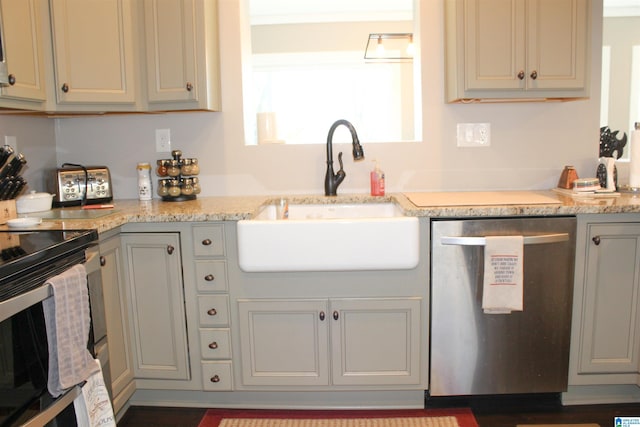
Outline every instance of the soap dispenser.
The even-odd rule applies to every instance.
[[[374,166],[373,170],[370,173],[370,178],[371,196],[385,196],[385,176],[383,171],[379,167],[376,160],[373,160]]]

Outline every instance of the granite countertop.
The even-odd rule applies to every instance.
[[[141,202],[137,200],[114,200],[114,209],[94,209],[84,211],[78,207],[59,209],[54,209],[49,215],[57,218],[45,219],[37,229],[83,229],[94,228],[102,233],[127,223],[146,222],[177,222],[232,221],[251,218],[261,205],[286,197],[290,203],[353,203],[396,202],[404,211],[406,215],[422,217],[473,217],[575,215],[580,214],[640,213],[640,194],[623,193],[618,197],[578,198],[552,191],[529,191],[525,193],[549,199],[554,203],[538,203],[500,204],[500,198],[494,199],[494,195],[501,196],[512,192],[485,192],[492,198],[485,205],[477,202],[472,205],[444,206],[417,206],[409,200],[412,195],[450,195],[455,193],[393,193],[379,198],[363,194],[345,194],[334,197],[326,197],[321,195],[249,196],[227,197],[203,197],[193,201],[179,202],[164,202],[158,199],[148,202]],[[38,216],[34,213],[29,216]]]

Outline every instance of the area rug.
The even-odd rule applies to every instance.
[[[211,409],[206,412],[198,427],[479,427],[470,409],[462,408],[454,409],[398,410],[332,410],[328,411],[310,410],[227,410]]]

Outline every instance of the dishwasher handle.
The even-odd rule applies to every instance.
[[[542,244],[562,242],[569,240],[569,233],[555,233],[557,234],[552,234],[529,236],[524,236],[522,244],[527,245]],[[444,236],[440,240],[442,245],[474,246],[484,246],[486,243],[486,237],[470,237]]]

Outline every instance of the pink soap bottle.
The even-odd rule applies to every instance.
[[[374,160],[374,169],[370,173],[370,178],[371,196],[385,196],[385,176],[383,171],[379,168],[376,160]]]

